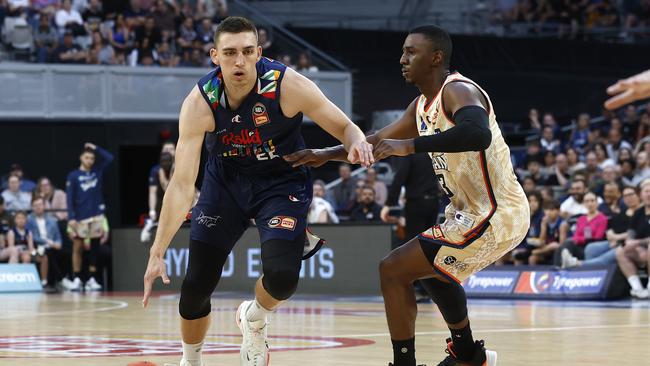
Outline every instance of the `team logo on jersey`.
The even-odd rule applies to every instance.
[[[247,129],[243,129],[237,133],[231,132],[223,136],[221,140],[224,145],[238,145],[242,146],[253,145],[262,145],[262,140],[258,129],[251,131]]]
[[[231,120],[231,122],[236,123],[241,123],[242,119],[241,121],[241,117],[238,113],[238,115],[235,115]]]
[[[292,217],[282,216],[275,216],[269,220],[268,225],[271,228],[279,228],[288,230],[293,231],[295,228],[297,220],[296,219]]]
[[[421,124],[420,125],[420,132],[426,132],[427,130],[427,126],[425,122],[424,118],[420,117]]]
[[[453,256],[446,256],[443,261],[444,261],[444,264],[449,265],[451,265],[457,262],[457,259]]]
[[[270,121],[266,108],[262,103],[258,102],[253,106],[252,113],[252,117],[255,124],[255,126],[260,126],[269,123]]]

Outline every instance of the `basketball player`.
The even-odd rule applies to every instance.
[[[613,110],[625,105],[641,99],[650,98],[650,69],[618,82],[612,85],[607,89],[607,93],[613,96],[605,102],[605,107],[610,110]]]
[[[265,366],[268,362],[267,316],[296,291],[304,246],[307,216],[312,196],[312,184],[309,170],[305,167],[294,168],[281,157],[306,147],[299,131],[304,114],[343,143],[350,161],[368,166],[373,162],[372,149],[361,130],[327,99],[313,82],[282,64],[262,56],[256,28],[249,20],[239,17],[228,17],[218,25],[214,38],[215,47],[210,52],[211,59],[218,67],[201,79],[184,101],[180,112],[179,131],[180,136],[175,155],[175,169],[165,194],[157,231],[145,276],[143,306],[147,305],[153,281],[158,277],[169,283],[163,258],[166,249],[184,219],[194,196],[194,183],[198,173],[201,149],[204,138],[209,152],[199,201],[192,210],[189,263],[182,287],[179,308],[183,346],[182,366],[201,365],[201,347],[210,323],[211,295],[220,278],[223,265],[235,243],[245,231],[250,218],[254,218],[260,235],[263,276],[257,281],[254,300],[242,302],[235,317],[244,337],[240,353],[241,365]]]
[[[381,285],[393,347],[395,366],[415,366],[414,332],[417,309],[412,284],[415,279],[427,278],[424,285],[441,312],[452,334],[447,341],[448,357],[439,365],[496,365],[496,352],[485,350],[483,341],[473,341],[467,314],[466,296],[460,282],[492,263],[516,246],[526,236],[529,220],[529,209],[525,195],[515,176],[510,160],[510,153],[497,124],[493,106],[486,92],[474,82],[458,73],[449,73],[452,44],[447,32],[435,26],[422,26],[412,30],[405,40],[401,59],[402,73],[407,82],[414,84],[422,94],[413,101],[399,120],[368,137],[368,141],[376,145],[373,153],[376,159],[429,151],[438,182],[451,201],[445,210],[446,221],[429,229],[390,253],[380,264]],[[320,150],[306,150],[284,157],[295,165],[319,165],[328,160],[341,160],[344,156],[339,147]]]

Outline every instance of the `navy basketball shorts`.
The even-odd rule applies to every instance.
[[[213,160],[209,160],[206,168],[199,200],[192,210],[190,239],[217,246],[229,253],[250,224],[250,220],[254,219],[259,232],[261,243],[274,239],[293,241],[300,235],[304,235],[307,224],[307,217],[312,197],[312,182],[308,169],[292,171],[285,174],[245,175],[233,168],[217,166]]]

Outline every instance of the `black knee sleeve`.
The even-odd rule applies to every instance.
[[[191,241],[189,249],[189,261],[186,275],[182,285],[179,306],[179,313],[183,319],[191,320],[198,319],[207,316],[211,310],[211,305],[210,298],[220,279],[224,264],[229,254],[214,245],[196,241]]]
[[[433,278],[421,280],[420,281],[424,288],[429,294],[438,307],[443,316],[447,324],[455,324],[464,320],[468,316],[467,307],[467,300],[465,292],[462,286],[455,282],[445,282]]]
[[[293,241],[281,240],[269,240],[263,243],[261,255],[263,266],[263,275],[262,283],[265,289],[271,296],[277,300],[286,300],[294,294],[297,288],[301,266],[301,260],[305,237],[301,235]]]

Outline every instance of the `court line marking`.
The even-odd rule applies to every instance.
[[[74,309],[61,311],[49,312],[32,312],[21,314],[5,316],[0,315],[0,319],[12,319],[24,317],[29,317],[31,318],[41,316],[72,314],[103,312],[121,309],[128,307],[128,303],[124,301],[112,300],[102,300],[90,302],[93,304],[98,303],[110,303],[114,305],[90,309],[86,309],[82,310],[78,309]]]
[[[629,324],[607,325],[579,326],[554,327],[524,328],[487,329],[485,330],[477,329],[476,332],[483,333],[514,333],[537,332],[553,332],[558,331],[581,330],[607,329],[628,328],[645,328],[650,327],[650,323],[643,323],[641,324]],[[377,337],[381,337],[390,336],[390,333],[371,333],[367,334],[357,334],[337,335],[331,336],[334,337],[350,338]],[[415,334],[420,336],[425,335],[448,335],[449,331],[444,331],[415,332]]]

